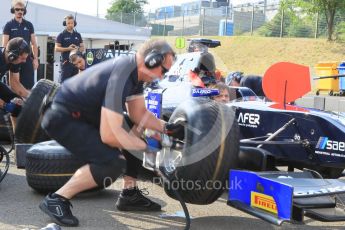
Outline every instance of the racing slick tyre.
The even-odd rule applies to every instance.
[[[229,170],[238,167],[239,137],[239,127],[235,117],[235,111],[231,106],[211,100],[199,98],[187,101],[183,103],[175,110],[170,119],[170,123],[185,122],[185,133],[182,147],[178,149],[171,148],[170,153],[167,155],[163,148],[161,160],[160,170],[167,180],[163,185],[168,196],[177,199],[175,192],[176,190],[185,202],[195,204],[208,204],[212,203],[218,199],[226,188],[229,175]]]
[[[40,112],[41,107],[43,99],[47,95],[52,98],[54,97],[57,91],[59,84],[53,82],[49,80],[43,79],[36,83],[31,92],[29,98],[25,102],[19,115],[16,126],[15,133],[16,141],[19,143],[36,143],[49,140],[51,140],[41,127],[42,114]]]
[[[45,142],[39,143],[33,146],[27,151],[26,162],[26,177],[28,185],[32,188],[38,192],[43,193],[53,192],[57,190],[65,184],[70,178],[78,168],[85,164],[85,161],[84,163],[73,156],[70,152],[60,145],[55,141],[49,141]]]

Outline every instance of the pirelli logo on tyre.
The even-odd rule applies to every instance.
[[[251,205],[252,207],[256,207],[272,213],[277,214],[278,214],[276,202],[274,200],[272,196],[270,196],[263,194],[255,192],[251,192]]]

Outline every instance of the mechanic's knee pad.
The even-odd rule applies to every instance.
[[[126,160],[119,158],[117,158],[112,161],[104,163],[105,164],[97,164],[91,163],[90,166],[90,170],[93,177],[95,181],[99,187],[106,187],[110,186],[113,182],[115,182],[117,178],[123,174],[126,167]]]

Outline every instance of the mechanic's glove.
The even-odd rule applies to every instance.
[[[164,129],[164,133],[168,135],[169,136],[171,136],[180,140],[182,140],[184,139],[185,131],[185,123],[179,122],[175,123],[166,123]]]
[[[162,146],[159,140],[156,139],[151,137],[147,137],[146,136],[145,141],[147,145],[146,150],[145,148],[144,152],[149,153],[155,153],[161,150],[162,148]]]
[[[5,103],[3,107],[6,112],[11,113],[11,116],[16,117],[18,116],[21,110],[21,105],[16,104],[12,102],[8,102],[10,103]]]
[[[147,129],[144,132],[144,140],[147,145],[147,146],[144,152],[150,153],[154,153],[159,151],[162,149],[160,133],[156,131]]]

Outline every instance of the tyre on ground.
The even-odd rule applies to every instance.
[[[85,164],[85,162],[83,162],[74,157],[69,151],[55,141],[48,141],[33,145],[27,152],[26,161],[26,177],[28,185],[32,188],[38,192],[43,193],[53,192],[57,190],[65,184],[69,180],[76,170]]]

